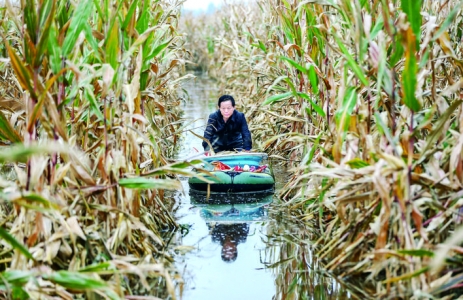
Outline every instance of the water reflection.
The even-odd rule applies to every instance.
[[[291,212],[280,208],[277,210],[270,210],[269,214],[269,218],[276,221],[269,223],[267,234],[265,237],[266,250],[263,256],[266,263],[266,267],[274,271],[275,277],[275,296],[271,299],[275,300],[324,299],[338,300],[351,299],[370,299],[366,294],[359,291],[353,286],[341,278],[337,278],[334,274],[325,269],[324,264],[328,261],[320,261],[314,254],[317,244],[319,233],[315,228],[317,228],[316,224],[295,217],[291,217]]]
[[[246,242],[250,227],[250,222],[265,221],[268,217],[268,209],[269,205],[273,200],[273,194],[234,194],[226,196],[222,195],[213,195],[209,197],[200,194],[190,193],[191,198],[191,202],[201,208],[199,215],[206,223],[212,241],[221,245],[221,259],[226,262],[234,262],[238,256],[238,244]]]
[[[212,241],[219,243],[222,246],[221,255],[222,260],[226,262],[234,262],[238,255],[237,244],[246,242],[246,239],[249,232],[249,224],[244,223],[228,224],[215,224],[207,223],[208,227],[211,231]]]

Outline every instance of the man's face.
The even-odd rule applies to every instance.
[[[222,115],[225,119],[227,119],[232,115],[235,108],[232,106],[232,102],[230,101],[225,101],[220,103],[220,107],[219,108]]]

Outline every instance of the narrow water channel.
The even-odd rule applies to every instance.
[[[256,196],[245,204],[220,204],[227,196],[214,196],[205,204],[203,198],[190,194],[187,179],[181,181],[185,190],[174,195],[176,203],[176,219],[183,229],[177,233],[177,249],[176,264],[183,279],[180,298],[186,300],[199,300],[218,299],[225,300],[318,299],[355,299],[350,292],[333,279],[317,270],[310,247],[317,238],[297,229],[297,220],[291,220],[289,213],[282,211],[281,206],[273,195]],[[186,84],[183,88],[189,95],[189,99],[183,105],[185,119],[192,123],[188,126],[197,134],[202,135],[208,115],[216,109],[216,102],[219,96],[213,82],[203,75],[198,75],[197,79]],[[177,159],[185,159],[195,156],[198,151],[202,151],[201,140],[186,130],[182,138],[182,144]],[[286,176],[277,176],[277,188],[283,184],[282,179]]]

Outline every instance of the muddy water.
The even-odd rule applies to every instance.
[[[177,248],[176,264],[184,281],[179,290],[180,298],[185,300],[232,299],[268,300],[273,299],[347,299],[354,298],[343,286],[331,277],[320,271],[310,249],[317,237],[308,233],[306,225],[302,226],[299,220],[292,220],[273,195],[257,196],[240,204],[222,204],[223,200],[231,200],[225,196],[212,197],[206,204],[202,197],[190,193],[186,177],[182,182],[184,191],[175,194],[176,204],[176,218],[182,229],[177,234]],[[183,104],[184,118],[192,122],[189,126],[196,133],[202,136],[208,115],[216,109],[216,100],[219,96],[213,82],[204,76],[198,75],[198,79],[183,86],[190,99]],[[183,136],[178,158],[183,159],[194,157],[202,149],[201,140],[187,131]],[[277,174],[277,188],[283,184],[282,169],[274,165],[274,170]]]

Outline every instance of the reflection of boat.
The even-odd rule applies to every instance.
[[[266,201],[272,202],[274,194],[269,192],[241,193],[219,194],[220,193],[212,194],[208,195],[204,193],[198,192],[194,190],[190,190],[190,197],[192,204],[221,204],[244,203],[249,203],[268,202]]]
[[[212,222],[210,221],[218,222],[237,223],[253,221],[261,221],[267,219],[267,210],[268,206],[272,201],[273,197],[266,197],[263,201],[251,203],[233,204],[215,204],[207,205],[202,208],[200,212],[200,216],[207,222]]]
[[[275,182],[273,175],[268,165],[264,165],[263,162],[267,157],[267,153],[229,153],[201,158],[206,162],[204,169],[212,174],[202,174],[202,176],[207,182],[198,177],[193,177],[188,180],[191,189],[200,192],[223,193],[227,192],[232,193],[254,192],[261,191],[273,191]]]
[[[238,255],[237,244],[246,242],[251,222],[262,221],[268,218],[267,212],[269,204],[273,201],[273,194],[262,194],[261,192],[260,197],[256,194],[248,195],[247,200],[254,199],[250,202],[240,203],[236,203],[236,199],[227,202],[229,204],[211,204],[216,202],[212,202],[196,201],[199,199],[191,196],[191,203],[201,208],[200,213],[201,218],[205,220],[210,232],[213,241],[218,243],[222,246],[221,255],[222,261],[231,262],[235,261]],[[230,197],[234,198],[239,197],[246,197],[242,194],[220,195],[210,195],[215,200],[221,199],[223,203]],[[202,197],[200,200],[204,200]]]
[[[236,223],[254,221],[260,221],[267,218],[267,210],[268,206],[273,200],[273,194],[266,194],[268,195],[258,197],[254,195],[252,202],[239,202],[233,201],[224,203],[223,198],[221,202],[214,201],[212,202],[198,202],[196,198],[192,197],[190,202],[201,208],[200,215],[207,223],[212,221],[217,222]],[[223,203],[221,204],[215,204],[217,203]]]

